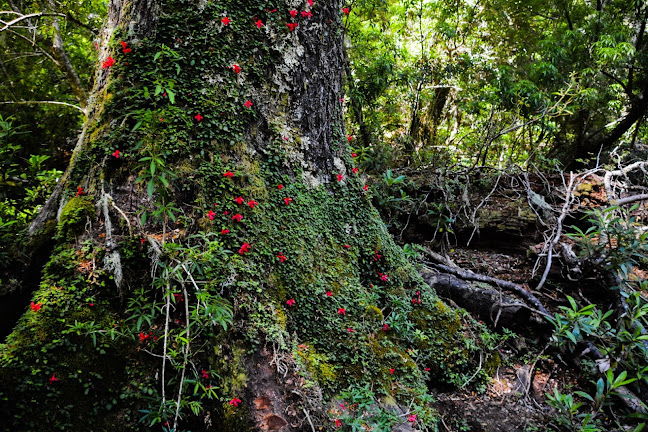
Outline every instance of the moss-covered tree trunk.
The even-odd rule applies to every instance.
[[[57,243],[44,270],[41,285],[14,331],[1,348],[0,399],[10,430],[294,430],[334,429],[337,425],[434,423],[434,414],[429,404],[428,386],[441,382],[459,385],[475,374],[469,363],[479,357],[473,344],[464,342],[459,317],[438,300],[394,244],[369,199],[370,193],[356,169],[343,126],[342,77],[342,5],[337,1],[171,1],[160,3],[112,1],[88,121],[63,182],[34,225],[34,244],[53,235]]]

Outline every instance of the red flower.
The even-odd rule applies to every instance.
[[[295,298],[292,298],[288,300],[285,302],[289,305],[287,306],[292,306],[296,303],[294,299]]]
[[[222,175],[225,177],[233,178],[234,177],[234,173],[230,172],[232,171],[228,171]]]
[[[355,174],[357,174],[359,171],[359,169],[355,167],[352,169],[352,173]]]
[[[281,184],[280,184],[277,186],[279,190],[282,190],[284,186]]]
[[[228,215],[229,213],[229,211],[224,211],[223,213],[224,215]]]
[[[298,23],[287,23],[287,26],[291,32],[295,30],[294,29],[298,26]]]
[[[88,305],[91,307],[94,307],[94,303],[90,303],[89,301]]]
[[[352,152],[352,154],[351,152],[352,158],[356,158],[357,156],[358,155]]]
[[[347,141],[350,142],[353,140],[353,136],[349,135],[347,137]]]
[[[235,214],[232,218],[232,220],[234,220],[238,222],[240,222],[242,220],[243,216],[240,214]]]
[[[257,27],[258,28],[260,29],[264,24],[263,25],[262,20],[259,19],[259,20],[255,22],[255,23]]]
[[[284,253],[280,253],[275,257],[279,258],[280,262],[283,263],[286,259],[287,261],[287,257],[282,254]]]
[[[333,295],[334,294],[330,291],[327,291],[326,293],[327,294],[325,295],[329,297]]]
[[[180,301],[184,301],[182,294],[176,293],[173,294],[174,298],[175,303],[176,302]]]
[[[350,245],[346,244],[342,246],[345,247],[343,248],[350,249]]]
[[[427,367],[423,370],[427,372],[431,370],[429,367]]]
[[[344,178],[343,174],[338,174],[336,175],[337,181],[341,182]]]
[[[49,383],[51,384],[59,380],[55,377],[55,373],[53,373],[52,377],[49,378]]]
[[[293,199],[289,197],[287,198],[282,199],[284,200],[285,205],[289,205],[293,200]]]
[[[347,329],[348,332],[357,332],[349,327]]]
[[[222,235],[230,233],[230,230],[226,229],[223,229],[221,232],[221,234],[224,234]]]
[[[338,308],[338,314],[343,315],[347,314],[346,313],[346,310],[343,308]]]
[[[383,331],[388,331],[389,328],[388,324],[384,323],[382,327]]]
[[[380,277],[381,281],[386,281],[388,280],[388,276],[387,274],[379,273],[378,274]]]
[[[236,74],[240,73],[241,69],[242,70],[240,66],[237,64],[232,65],[231,67]]]
[[[37,303],[35,304],[32,300],[30,307],[30,308],[35,312],[39,311],[42,306],[42,304],[41,303]]]
[[[379,259],[383,256],[379,254],[378,254],[376,250],[374,257],[373,257],[375,261],[381,260]]]
[[[102,68],[105,69],[110,67],[114,65],[115,61],[114,60],[110,55],[102,64]]]
[[[308,11],[302,11],[301,13],[302,17],[307,18],[305,17],[310,18],[312,17],[312,12],[310,11],[306,12]]]
[[[193,117],[197,120],[196,121],[200,122],[204,117],[199,114],[198,114],[195,116]]]
[[[250,107],[254,104],[249,100],[247,100],[244,104],[245,107],[248,108],[252,108]]]
[[[298,15],[298,11],[294,9],[294,10],[289,11],[289,15],[290,14],[292,18],[294,18]]]
[[[395,370],[395,368],[390,368],[390,374],[394,374]]]
[[[120,43],[122,47],[124,53],[126,54],[131,52],[131,49],[127,47],[128,45],[128,43],[121,41]]]
[[[141,331],[139,335],[140,341],[144,341],[150,337],[150,335],[148,334],[146,334],[142,332]]]
[[[76,197],[78,197],[84,195],[85,195],[85,193],[83,189],[83,187],[78,187],[77,190]]]
[[[417,415],[415,414],[413,414],[409,416],[408,419],[409,422],[415,422],[417,417]]]
[[[222,24],[225,26],[230,25],[228,24],[232,21],[226,16],[221,19]]]
[[[203,369],[201,372],[201,377],[207,379],[209,379],[210,378],[209,373],[205,370]]]
[[[115,158],[119,158],[120,154],[120,150],[117,150],[112,154]]]
[[[233,406],[238,407],[238,404],[242,402],[241,400],[235,397],[228,403],[231,405],[235,405]]]
[[[314,3],[314,0],[308,0],[308,5],[312,7]]]
[[[350,11],[350,9],[348,8],[343,8],[342,10],[344,14],[348,15]]]
[[[342,424],[340,420],[338,419],[333,420],[335,421],[335,426],[339,428],[340,426],[341,428]]]
[[[241,196],[238,197],[233,200],[238,204],[240,205],[243,204],[244,200]]]
[[[210,220],[214,220],[214,216],[217,214],[211,210],[209,211],[207,216],[208,216]]]
[[[363,188],[364,191],[367,191],[369,187],[368,185],[364,185]]]
[[[259,204],[259,203],[253,200],[250,200],[247,204],[252,210],[254,207],[255,206]]]
[[[250,244],[245,242],[244,242],[240,249],[239,250],[239,254],[243,255],[245,253],[249,251]]]

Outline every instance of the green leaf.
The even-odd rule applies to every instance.
[[[151,179],[148,184],[147,191],[149,196],[152,196],[154,192],[155,186],[154,181],[155,180]]]
[[[162,55],[162,51],[160,51],[156,53],[154,57],[154,61],[155,61]]]
[[[590,395],[582,391],[575,391],[574,393],[592,402],[594,402],[594,398]]]
[[[142,126],[142,122],[141,120],[137,122],[133,128],[131,132],[133,132],[140,128],[141,124]]]
[[[175,104],[175,94],[171,89],[167,88],[166,90],[169,98],[169,100],[171,104]]]

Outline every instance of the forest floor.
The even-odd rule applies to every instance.
[[[561,390],[576,383],[576,376],[567,365],[559,365],[547,355],[540,355],[546,343],[546,335],[537,335],[533,332],[528,335],[520,336],[509,340],[499,350],[504,365],[496,370],[495,374],[482,392],[462,389],[450,392],[439,391],[435,394],[436,406],[441,416],[440,427],[441,432],[469,431],[482,432],[508,431],[512,432],[543,431],[551,420],[552,410],[546,403],[546,394],[556,388]],[[448,257],[463,269],[526,286],[533,277],[534,257],[524,255],[522,250],[533,245],[520,243],[517,253],[510,250],[504,253],[496,249],[456,248],[448,252]],[[551,314],[558,305],[548,296],[543,300]],[[505,249],[510,249],[511,244],[507,244]]]

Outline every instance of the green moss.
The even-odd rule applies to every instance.
[[[95,209],[90,197],[82,196],[78,196],[69,200],[63,208],[60,215],[58,227],[59,236],[70,237],[79,234],[84,228],[88,218],[95,216]]]
[[[303,344],[299,346],[296,351],[298,362],[321,386],[328,388],[335,382],[338,376],[333,365],[328,362],[328,357],[324,354],[319,353],[310,345]]]

